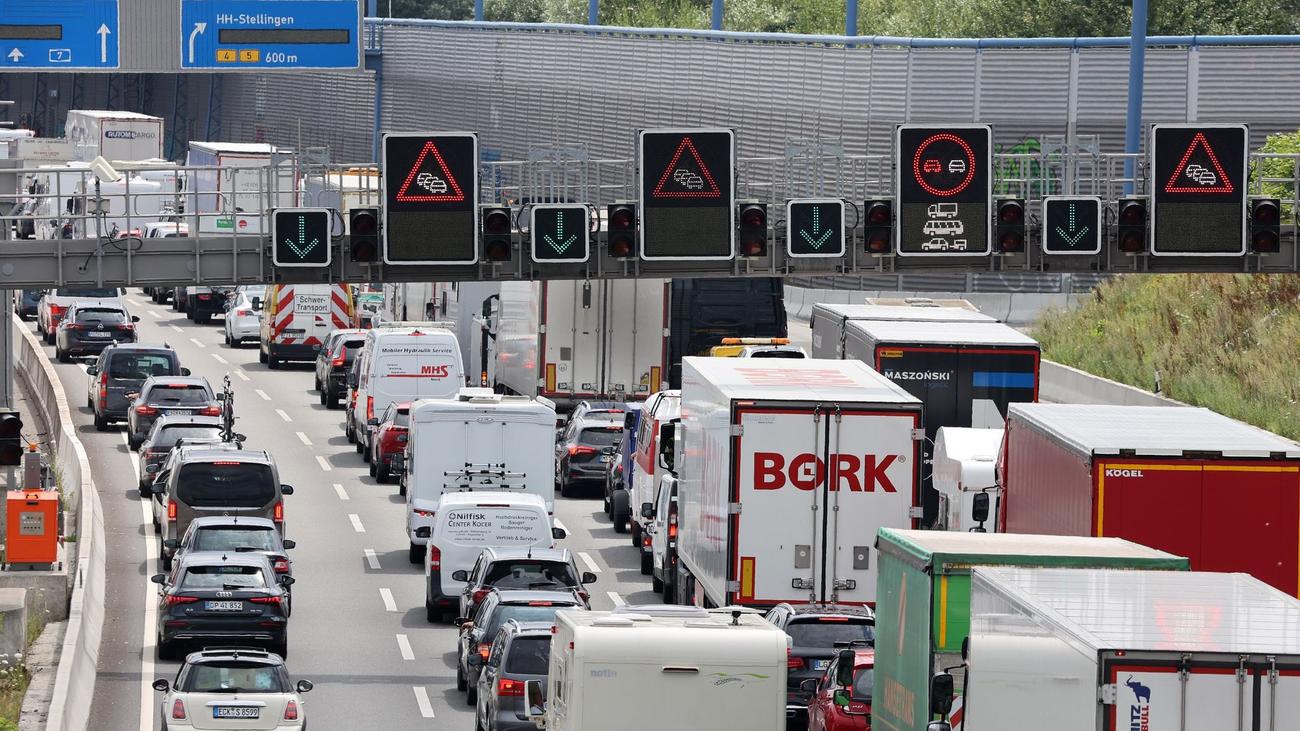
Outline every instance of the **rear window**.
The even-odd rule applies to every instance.
[[[872,700],[872,693],[874,681],[874,672],[873,668],[860,668],[855,671],[851,693],[852,700],[870,703]]]
[[[505,672],[515,675],[544,675],[548,673],[550,643],[550,637],[518,637],[511,644],[506,658]]]
[[[110,378],[141,380],[153,376],[176,375],[175,359],[171,354],[163,353],[149,353],[120,352],[111,354],[108,369]]]
[[[209,463],[201,462],[183,465],[177,483],[177,500],[194,507],[260,507],[274,500],[278,489],[274,482],[271,468],[266,464],[218,461]]]
[[[266,586],[265,577],[260,567],[245,565],[218,565],[214,566],[192,566],[186,569],[181,584],[182,589],[260,588]]]
[[[583,429],[580,434],[578,440],[580,444],[598,447],[608,447],[613,446],[620,441],[622,434],[622,428],[621,426],[612,428],[604,427]]]
[[[192,665],[182,688],[184,692],[201,693],[284,693],[289,691],[282,673],[277,667],[259,663],[247,663],[235,661],[224,661],[219,664],[215,663],[204,663]]]
[[[511,561],[498,561],[492,564],[484,578],[485,585],[506,589],[541,589],[576,587],[579,583],[569,563],[549,561],[519,560]]]
[[[272,530],[267,528],[243,528],[228,526],[213,527],[197,529],[193,549],[203,551],[233,551],[243,547],[259,551],[272,551],[277,549]]]
[[[126,315],[123,311],[114,309],[94,309],[78,308],[75,314],[75,321],[78,323],[95,325],[99,324],[110,325],[124,324],[127,320]]]
[[[148,401],[156,404],[185,406],[202,405],[209,403],[212,399],[207,389],[200,385],[157,385],[150,389]]]
[[[548,605],[521,605],[507,604],[499,605],[491,618],[484,637],[489,639],[495,637],[501,626],[511,619],[523,622],[553,622],[557,610],[575,605],[568,603],[563,604],[552,603]]]
[[[766,351],[757,351],[750,354],[749,358],[781,358],[804,359],[805,355],[802,352],[793,350],[768,350]]]
[[[208,426],[188,425],[164,426],[155,442],[160,446],[173,446],[178,439],[210,439],[219,437],[221,427],[214,425]]]
[[[61,288],[52,292],[52,296],[65,297],[101,299],[118,297],[118,290],[114,288]]]
[[[819,618],[794,619],[786,626],[786,632],[791,637],[793,646],[807,648],[833,648],[836,643],[845,643],[856,640],[874,641],[874,626],[865,619],[857,618],[840,618],[818,617]]]

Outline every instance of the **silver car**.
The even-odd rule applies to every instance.
[[[223,316],[224,324],[224,336],[226,345],[233,347],[239,346],[246,340],[258,340],[263,315],[262,311],[266,288],[262,285],[240,286],[228,298]]]

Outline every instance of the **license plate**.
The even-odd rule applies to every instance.
[[[220,718],[249,719],[257,719],[260,715],[260,708],[256,707],[226,706],[215,706],[213,709],[213,718]]]
[[[282,331],[283,334],[290,335],[301,334],[305,334],[306,330],[301,328],[292,329],[287,328]]]
[[[813,663],[813,669],[819,671],[825,670],[829,665],[830,660],[815,660]]]
[[[209,611],[243,611],[245,604],[241,601],[207,601],[204,608]]]
[[[611,463],[614,459],[613,455],[605,455],[600,458],[600,461],[604,463]]]
[[[98,338],[102,339],[111,337],[111,333],[105,332],[88,332],[89,337],[94,338]]]

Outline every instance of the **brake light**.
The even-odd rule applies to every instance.
[[[290,569],[290,562],[285,558],[277,558],[273,563],[273,568],[276,573],[288,573]]]
[[[579,590],[575,593],[582,599],[584,603],[589,603],[590,597],[588,592],[584,589],[585,590]]]
[[[554,606],[554,603],[549,601],[531,601],[527,603],[527,606],[545,607]]]
[[[209,406],[200,410],[198,414],[205,416],[221,416],[221,408],[217,406]]]
[[[259,596],[257,597],[252,597],[248,600],[253,603],[260,604],[278,604],[280,600],[278,597],[266,596]]]
[[[440,550],[437,546],[430,544],[429,549],[429,565],[431,570],[441,570],[441,554]]]
[[[572,445],[568,447],[568,452],[570,456],[593,454],[595,454],[597,450],[591,446]]]
[[[374,396],[367,396],[366,411],[367,420],[374,418]]]
[[[298,706],[295,700],[291,699],[287,701],[283,718],[288,721],[297,720],[299,717]]]
[[[153,416],[159,412],[156,408],[143,404],[136,407],[136,413],[141,416]]]
[[[678,538],[678,526],[676,520],[676,515],[670,517],[670,521],[667,528],[667,536],[670,540]]]
[[[345,366],[346,362],[345,358],[342,354],[332,359],[331,363],[332,367],[336,368]]]
[[[67,330],[74,331],[81,331],[88,329],[84,325],[73,323],[67,323],[63,325]]]
[[[643,534],[642,543],[643,547],[650,547],[652,544],[652,537],[648,534]]]
[[[490,590],[485,588],[483,589],[478,589],[473,593],[472,600],[476,605],[481,602],[489,594]]]
[[[283,501],[277,501],[273,510],[273,520],[276,522],[283,522],[284,518],[284,510]]]
[[[107,386],[108,376],[107,371],[100,374],[99,383],[99,396],[101,408],[106,407],[107,391]]]
[[[498,682],[497,693],[498,697],[522,697],[524,694],[524,682],[517,680],[506,678],[500,678]]]
[[[791,670],[798,669],[802,669],[804,666],[804,662],[803,658],[791,656],[788,649],[787,652],[787,668]]]
[[[847,617],[822,617],[818,619],[818,623],[846,623],[851,620]]]
[[[116,326],[118,330],[125,331],[134,331],[135,328],[134,324],[129,323],[125,324],[121,324]]]
[[[433,518],[437,514],[432,511],[428,511],[417,509],[413,509],[414,514],[419,517]]]
[[[247,317],[252,315],[252,310],[246,309],[240,309],[236,311],[236,316]]]
[[[478,646],[477,651],[485,663],[490,653],[491,643],[480,643]]]
[[[178,595],[166,595],[163,603],[168,607],[183,604],[195,603],[195,602],[199,601],[198,597]]]
[[[172,706],[171,717],[174,720],[183,720],[187,718],[186,709],[183,700],[176,698]]]
[[[167,517],[169,521],[175,522],[177,519],[177,510],[176,503],[169,501],[167,509]]]

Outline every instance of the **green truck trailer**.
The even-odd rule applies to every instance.
[[[904,530],[883,528],[879,531],[876,542],[879,564],[876,611],[875,672],[871,727],[877,731],[925,731],[930,719],[929,681],[934,671],[961,664],[960,651],[969,628],[970,606],[970,575],[972,566],[1006,566],[1076,568],[1119,568],[1189,571],[1188,559],[1117,538],[1110,538]],[[953,729],[959,728],[961,708],[955,708]]]

